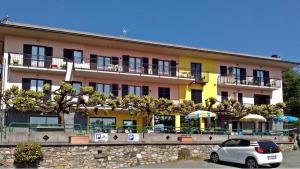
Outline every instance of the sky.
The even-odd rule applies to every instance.
[[[118,36],[122,35],[123,27],[128,30],[127,37],[132,38],[184,45],[203,48],[236,52],[266,56],[270,56],[276,54],[287,60],[300,62],[300,0],[187,0],[0,0],[0,18],[9,15],[11,21],[54,27],[97,33]]]

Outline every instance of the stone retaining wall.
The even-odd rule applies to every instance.
[[[94,144],[84,145],[72,145],[68,144],[64,145],[43,145],[44,160],[39,164],[40,168],[117,168],[159,163],[176,160],[178,160],[178,151],[183,148],[187,148],[190,150],[192,157],[199,158],[208,158],[211,150],[214,145],[212,144],[179,144],[126,144],[120,145],[116,144],[98,145]],[[0,162],[4,168],[9,168],[14,167],[14,160],[13,153],[16,146],[7,146],[1,145],[0,150]],[[292,150],[293,144],[280,144],[283,151]]]

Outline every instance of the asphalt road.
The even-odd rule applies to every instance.
[[[147,165],[134,167],[137,168],[244,168],[244,166],[243,165],[235,164],[225,162],[217,163],[219,164],[212,163],[207,159],[203,160],[186,160],[169,162],[161,164]],[[283,162],[279,168],[300,168],[300,149],[296,151],[284,152],[283,155],[284,157]],[[271,168],[268,166],[263,166],[263,168]]]

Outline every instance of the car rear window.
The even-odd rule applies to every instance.
[[[277,145],[272,141],[258,141],[259,146],[264,149],[264,153],[275,153],[279,152],[279,149]]]

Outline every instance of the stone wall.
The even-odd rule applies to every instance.
[[[211,150],[214,145],[210,144],[133,144],[122,144],[124,145],[116,144],[98,145],[94,144],[84,145],[73,145],[68,144],[64,145],[43,145],[44,160],[40,164],[40,168],[117,168],[159,163],[176,160],[178,159],[178,151],[183,148],[187,148],[190,150],[192,157],[199,158],[208,158]],[[14,159],[13,154],[14,150],[14,146],[6,146],[2,145],[0,148],[0,162],[4,168],[9,168],[14,167]],[[294,144],[281,144],[282,150],[291,150],[293,145]]]

